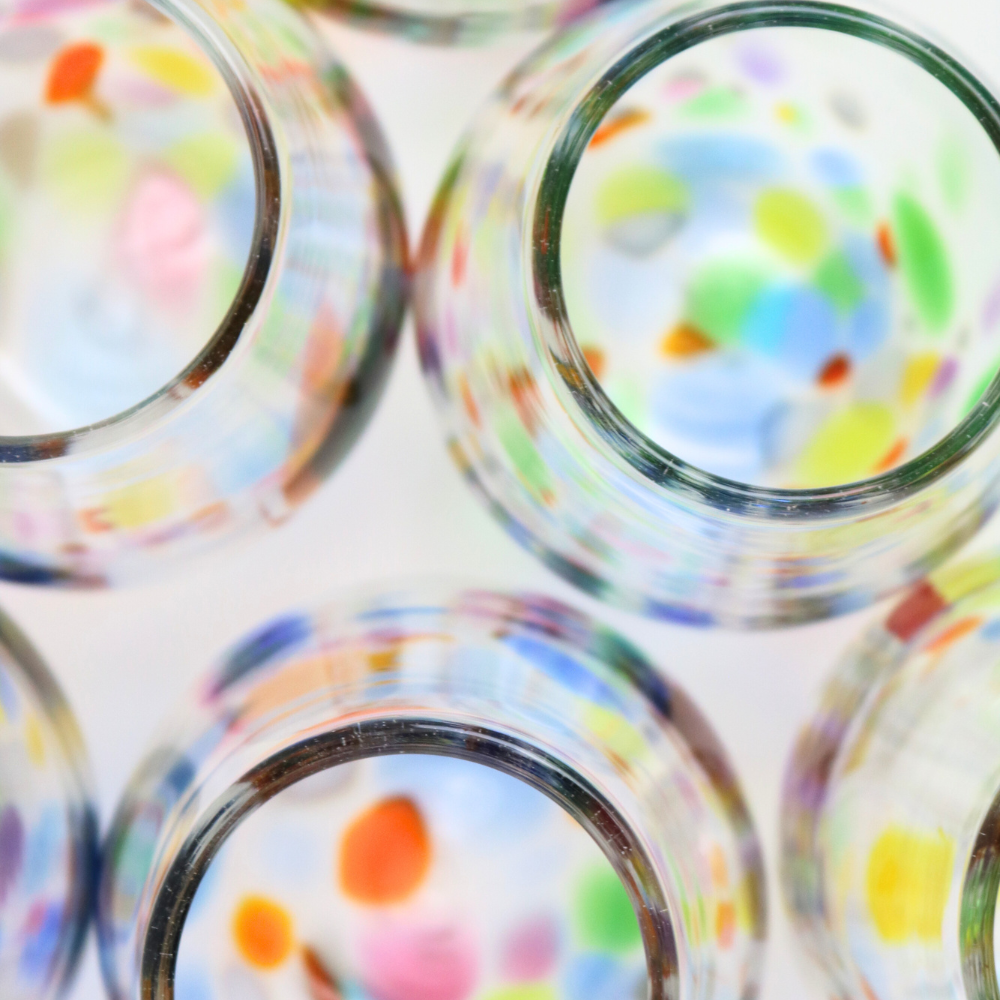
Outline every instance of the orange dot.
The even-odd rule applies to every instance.
[[[843,383],[851,374],[851,364],[849,358],[843,354],[837,354],[830,358],[818,375],[817,382],[822,388],[833,388]]]
[[[897,262],[897,255],[895,241],[888,223],[884,222],[878,226],[876,237],[879,249],[885,263],[890,267],[895,267]]]
[[[606,359],[603,350],[595,346],[588,346],[581,349],[587,363],[594,375],[598,380],[602,377],[605,367]]]
[[[873,471],[877,473],[887,471],[896,466],[905,454],[909,444],[908,440],[904,438],[899,438],[892,446],[889,450],[875,465]]]
[[[86,99],[89,95],[104,59],[104,54],[101,47],[91,42],[82,42],[66,46],[56,54],[49,69],[45,97],[48,102],[54,104]]]
[[[233,934],[239,952],[249,964],[262,969],[272,969],[282,964],[289,956],[293,947],[293,934],[291,917],[281,906],[261,896],[247,896],[240,904],[235,913],[232,926]]]
[[[715,344],[697,328],[687,322],[681,322],[665,335],[660,344],[661,352],[668,357],[684,358],[694,356],[714,349]]]
[[[613,119],[601,125],[594,133],[589,144],[591,148],[596,148],[609,142],[621,133],[644,123],[651,118],[650,112],[640,109],[628,109],[623,111]]]
[[[373,905],[384,905],[402,901],[416,890],[428,872],[431,851],[429,836],[417,806],[409,798],[397,797],[383,800],[361,814],[347,827],[340,846],[339,867],[340,884],[346,895],[358,902]]]

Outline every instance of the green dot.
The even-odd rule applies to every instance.
[[[974,408],[995,378],[1000,367],[1000,358],[996,363],[987,370],[980,378],[966,400],[962,413],[963,418]]]
[[[612,952],[625,952],[641,944],[641,931],[629,897],[622,883],[609,865],[590,870],[581,881],[578,891],[577,901],[578,909],[577,915],[578,931],[585,947]]]
[[[839,188],[833,192],[833,201],[846,220],[859,226],[868,226],[873,223],[875,216],[874,204],[867,190],[861,187]]]
[[[546,983],[527,983],[503,988],[488,995],[484,1000],[558,1000],[558,995],[554,987]]]
[[[856,402],[836,412],[829,417],[803,451],[798,464],[799,485],[803,487],[816,487],[845,484],[865,478],[873,473],[877,464],[888,452],[893,443],[895,424],[891,411],[883,404],[868,402]]]
[[[714,87],[703,91],[683,104],[680,110],[684,115],[694,118],[730,118],[739,116],[747,110],[748,104],[744,95],[731,87]]]
[[[759,236],[777,252],[795,264],[808,264],[818,259],[825,248],[827,240],[827,228],[821,213],[808,198],[790,189],[770,189],[761,194],[755,207],[755,223]]]
[[[233,138],[225,133],[204,133],[188,137],[176,143],[167,151],[166,160],[188,183],[203,201],[207,201],[218,193],[233,179],[238,165],[239,149]]]
[[[524,481],[539,497],[543,498],[551,493],[551,482],[547,466],[539,454],[534,442],[514,412],[500,412],[496,427],[496,431],[501,444]]]
[[[766,284],[767,278],[759,266],[752,262],[737,259],[709,263],[696,274],[687,290],[686,303],[686,319],[703,333],[721,345],[733,343],[738,339],[743,325],[754,303]]]
[[[942,237],[930,216],[915,199],[905,194],[899,194],[894,201],[894,217],[899,265],[910,296],[921,320],[931,333],[942,333],[947,326],[954,310],[954,288],[948,256]]]
[[[857,275],[850,261],[843,252],[837,251],[828,256],[821,264],[816,273],[815,280],[816,287],[828,298],[839,311],[844,313],[852,311],[864,298],[865,290],[864,285]]]
[[[603,183],[597,194],[596,209],[599,222],[603,225],[609,225],[636,215],[660,212],[680,212],[688,206],[688,194],[685,185],[667,172],[654,167],[636,165],[616,172]]]
[[[46,147],[42,167],[43,176],[54,192],[67,206],[81,212],[99,212],[109,207],[124,191],[129,168],[128,160],[121,144],[108,133],[95,130],[77,130],[54,138]]]

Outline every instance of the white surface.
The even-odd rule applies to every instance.
[[[570,588],[513,543],[467,490],[444,451],[435,417],[418,371],[412,332],[409,326],[388,390],[370,427],[333,478],[287,525],[241,548],[217,553],[164,580],[119,592],[67,593],[0,584],[0,602],[29,634],[62,682],[89,745],[104,824],[156,724],[182,693],[225,647],[267,619],[289,608],[315,605],[355,585],[425,575],[452,575],[497,586],[545,591],[582,607],[632,638],[690,692],[720,732],[735,763],[766,847],[770,878],[771,930],[764,997],[768,1000],[823,996],[802,983],[774,882],[777,813],[782,772],[796,730],[811,710],[821,681],[852,637],[879,610],[780,633],[745,634],[699,631],[646,621],[603,606]],[[380,116],[397,160],[413,241],[418,236],[426,208],[462,128],[497,81],[539,40],[526,35],[485,48],[453,50],[421,47],[337,27],[329,34]],[[1000,4],[995,0],[901,0],[907,8],[1000,76]],[[103,997],[92,940],[72,1000],[99,1000]]]

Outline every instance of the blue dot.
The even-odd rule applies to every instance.
[[[863,175],[858,165],[854,159],[840,150],[825,148],[816,151],[812,157],[812,166],[818,176],[824,183],[833,188],[852,188],[861,186],[863,182]]]

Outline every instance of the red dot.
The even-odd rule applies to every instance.
[[[831,388],[841,385],[848,379],[851,373],[851,361],[845,354],[837,354],[829,359],[820,372],[817,378],[818,384],[824,388]]]

